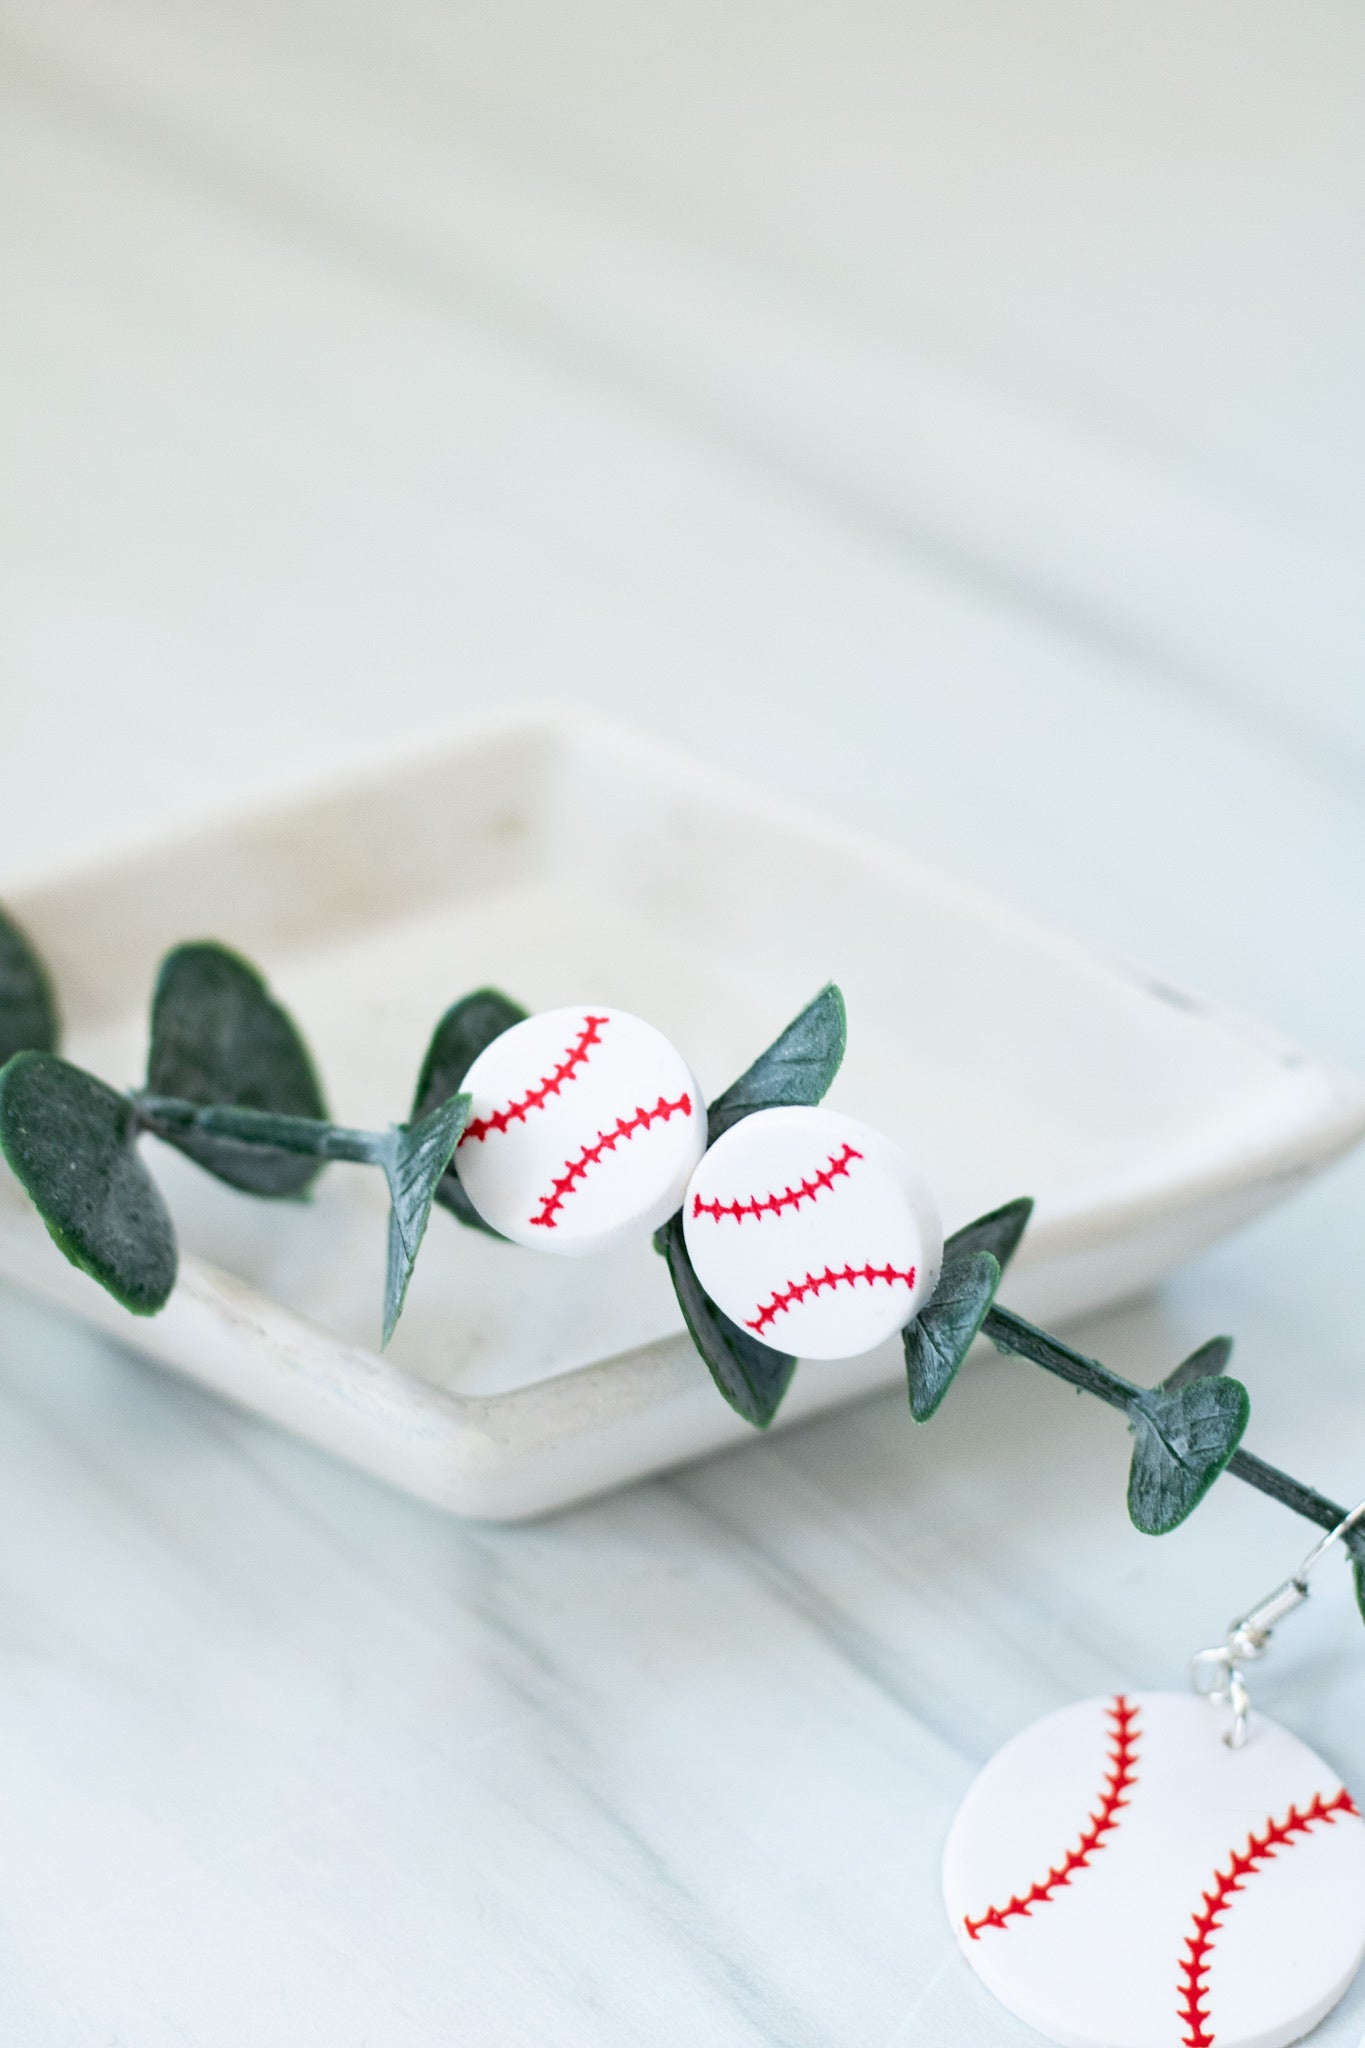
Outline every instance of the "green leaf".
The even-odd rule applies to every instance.
[[[459,1090],[472,1063],[492,1041],[529,1014],[499,990],[485,987],[458,1000],[443,1014],[430,1041],[419,1076],[412,1111],[414,1120],[421,1117]],[[443,1177],[434,1195],[437,1202],[464,1224],[502,1241],[502,1236],[477,1213],[452,1166]]]
[[[1217,1336],[1203,1343],[1183,1361],[1161,1382],[1161,1391],[1172,1391],[1203,1379],[1222,1375],[1227,1369],[1234,1347],[1234,1340],[1229,1336]]]
[[[390,1189],[391,1207],[383,1323],[383,1344],[387,1344],[399,1320],[416,1258],[424,1235],[438,1186],[447,1169],[468,1118],[471,1097],[458,1093],[417,1121],[393,1128],[382,1162]]]
[[[9,915],[0,910],[0,1067],[14,1054],[25,1049],[54,1052],[59,1040],[59,1022],[53,989],[44,964],[25,934]]]
[[[708,1116],[708,1146],[743,1117],[763,1109],[788,1105],[817,1104],[828,1090],[842,1062],[846,1041],[846,1013],[841,991],[831,982],[816,996],[755,1062],[710,1105]],[[668,1258],[671,1221],[657,1228],[652,1239],[655,1251]]]
[[[1135,1439],[1128,1493],[1129,1515],[1137,1528],[1150,1535],[1166,1534],[1181,1524],[1200,1502],[1227,1465],[1246,1430],[1250,1409],[1249,1395],[1240,1381],[1208,1376],[1173,1389],[1142,1390],[1128,1402],[1127,1411]]]
[[[991,1251],[977,1249],[958,1256],[946,1256],[939,1281],[929,1304],[904,1328],[903,1337],[911,1411],[916,1422],[925,1422],[935,1413],[981,1329],[1001,1280],[1001,1266]]]
[[[458,1092],[473,1061],[502,1033],[526,1018],[528,1013],[504,994],[492,988],[483,988],[463,997],[450,1006],[438,1022],[427,1049],[420,1072],[411,1113],[413,1120],[420,1119]]]
[[[26,1051],[14,1056],[0,1073],[0,1148],[63,1254],[134,1314],[153,1315],[164,1305],[176,1281],[177,1254],[173,1225],[158,1189],[136,1151],[137,1121],[132,1102],[89,1074],[49,1053]]]
[[[664,1253],[688,1331],[726,1402],[746,1421],[759,1428],[766,1428],[775,1417],[795,1371],[796,1358],[765,1346],[727,1318],[704,1292],[688,1257],[680,1214],[663,1227]]]
[[[263,978],[248,962],[216,942],[195,942],[175,948],[161,965],[153,998],[147,1089],[150,1094],[209,1104],[247,1108],[325,1122],[328,1112],[310,1055],[292,1018],[271,996]],[[189,1129],[157,1133],[218,1178],[239,1189],[267,1198],[300,1195],[322,1170],[317,1159]]]
[[[1353,1562],[1353,1568],[1357,1601],[1363,1619],[1365,1619],[1365,1558],[1357,1554]]]
[[[477,1230],[500,1242],[508,1242],[505,1236],[481,1216],[474,1206],[452,1166],[444,1175],[437,1188],[435,1202],[465,1226]]]
[[[1002,1272],[1009,1264],[1023,1236],[1034,1206],[1032,1197],[1020,1197],[962,1227],[946,1241],[945,1260],[964,1256],[977,1251],[989,1252],[996,1260]]]
[[[812,1105],[820,1102],[836,1076],[844,1054],[846,1039],[846,1014],[842,993],[830,982],[752,1065],[709,1106],[708,1141],[713,1144],[724,1131],[753,1111],[784,1105]]]

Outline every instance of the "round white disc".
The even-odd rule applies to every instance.
[[[754,1112],[731,1127],[707,1152],[690,1181],[683,1206],[687,1249],[703,1288],[730,1319],[776,1349],[815,1359],[851,1357],[872,1349],[906,1324],[931,1295],[942,1261],[942,1230],[933,1196],[900,1150],[881,1134],[851,1118],[816,1107],[786,1107]]]
[[[706,1142],[706,1112],[697,1084],[678,1052],[654,1027],[624,1011],[600,1007],[558,1009],[531,1017],[497,1037],[472,1064],[462,1086],[472,1097],[470,1117],[454,1156],[458,1177],[479,1215],[505,1236],[523,1245],[570,1255],[605,1249],[652,1230],[675,1212]]]
[[[1253,1714],[1246,1746],[1233,1751],[1222,1740],[1223,1717],[1193,1694],[1154,1693],[1081,1702],[1040,1720],[1005,1746],[975,1779],[952,1825],[943,1860],[945,1903],[963,1951],[980,1978],[1011,2011],[1066,2048],[1277,2048],[1309,2031],[1342,1996],[1365,1954],[1365,1825],[1335,1772],[1309,1747],[1278,1725]]]

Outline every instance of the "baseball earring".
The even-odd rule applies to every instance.
[[[525,1018],[493,1038],[462,1077],[471,1110],[454,1155],[455,1174],[479,1219],[498,1233],[522,1245],[571,1256],[606,1250],[652,1231],[677,1209],[706,1143],[706,1108],[695,1078],[671,1043],[651,1025],[627,1012],[605,1007],[560,1009]]]
[[[1365,1516],[1364,1502],[1321,1540],[1290,1579],[1231,1626],[1225,1642],[1193,1659],[1191,1693],[1119,1694],[1066,1707],[1025,1729],[989,1761],[966,1795],[949,1834],[943,1861],[944,1902],[961,1947],[976,1974],[1012,2012],[1066,2048],[1280,2048],[1314,2028],[1343,1996],[1365,1955],[1365,1828],[1356,1804],[1328,1763],[1286,1729],[1251,1711],[1242,1666],[1262,1653],[1275,1626],[1308,1597],[1310,1572]],[[1231,1710],[1221,1731],[1209,1706]]]
[[[792,1105],[757,1110],[734,1124],[703,1154],[687,1186],[681,1219],[687,1251],[702,1288],[734,1325],[761,1341],[815,1360],[854,1357],[897,1335],[933,1296],[943,1263],[944,1235],[932,1192],[897,1145],[859,1120],[812,1105]]]

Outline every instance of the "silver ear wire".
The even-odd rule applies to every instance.
[[[1325,1553],[1365,1520],[1364,1499],[1314,1545],[1293,1575],[1244,1615],[1232,1623],[1223,1644],[1198,1652],[1191,1662],[1191,1679],[1194,1689],[1212,1704],[1230,1707],[1231,1721],[1222,1738],[1230,1748],[1239,1749],[1247,1740],[1250,1700],[1241,1666],[1259,1657],[1268,1645],[1275,1627],[1310,1596],[1309,1576]]]

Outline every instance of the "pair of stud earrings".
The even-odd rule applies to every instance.
[[[470,1204],[485,1223],[519,1244],[568,1256],[607,1249],[656,1229],[680,1210],[689,1258],[706,1293],[733,1323],[760,1341],[814,1360],[849,1357],[872,1349],[903,1328],[932,1295],[943,1259],[943,1231],[933,1193],[892,1140],[853,1118],[813,1106],[767,1107],[740,1118],[708,1148],[706,1107],[694,1076],[673,1044],[651,1025],[623,1010],[562,1008],[526,1018],[490,1042],[463,1077],[471,1108],[453,1162]]]

